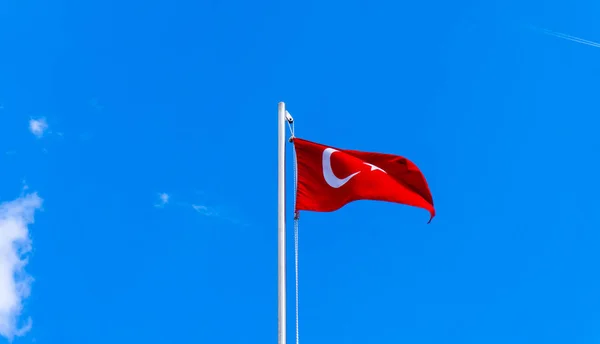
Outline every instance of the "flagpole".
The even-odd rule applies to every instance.
[[[285,187],[285,174],[286,156],[285,152],[286,140],[285,134],[286,126],[286,111],[284,102],[278,103],[278,344],[286,344],[286,215],[286,209],[285,202],[286,198]]]

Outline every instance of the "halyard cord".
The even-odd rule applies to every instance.
[[[290,120],[287,120],[288,126],[290,130],[292,140],[295,136],[294,131],[294,123],[289,121]],[[289,115],[289,112],[286,113]],[[288,117],[291,118],[291,116]]]
[[[298,312],[299,297],[298,278],[299,274],[298,253],[298,247],[299,238],[298,223],[299,218],[296,212],[296,203],[297,181],[297,166],[296,153],[294,148],[293,153],[294,162],[293,166],[294,184],[294,244],[295,266],[295,326],[296,344],[299,344],[299,321]],[[293,144],[294,132],[294,123],[287,120],[288,124],[291,134],[291,140]]]
[[[299,344],[299,335],[298,304],[298,299],[299,301],[298,292],[298,236],[298,218],[294,218],[294,233],[295,255],[295,306],[296,328],[296,344]]]

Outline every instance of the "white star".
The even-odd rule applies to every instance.
[[[378,170],[379,170],[387,174],[387,172],[380,168],[372,164],[366,162],[363,164],[369,165],[367,166],[371,166],[371,171]]]

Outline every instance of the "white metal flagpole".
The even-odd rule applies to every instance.
[[[284,102],[278,103],[278,344],[286,344],[286,208],[285,204],[286,198],[285,188],[286,154],[286,139],[285,135],[286,129],[286,111]]]

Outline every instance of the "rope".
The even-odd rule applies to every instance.
[[[296,211],[297,178],[297,161],[295,149],[293,151],[293,158],[294,194],[294,247],[295,269],[295,328],[296,344],[299,344],[299,289],[298,285],[299,268],[299,256],[298,252],[299,242],[299,215]],[[288,120],[288,124],[291,134],[291,141],[292,143],[295,136],[295,128],[293,120],[292,121]],[[288,118],[292,117],[287,112]]]
[[[295,152],[294,155],[294,217],[294,243],[295,265],[295,307],[296,329],[296,344],[299,344],[299,315],[298,317],[299,309],[298,305],[299,303],[299,290],[298,286],[299,266],[299,256],[298,252],[299,242],[299,219],[298,215],[295,211],[296,207],[296,197],[297,175],[297,170]]]
[[[296,344],[299,344],[299,322],[298,309],[299,309],[298,305],[299,301],[298,274],[299,269],[298,258],[298,218],[294,218],[294,234],[295,256],[295,307],[296,329]]]
[[[286,121],[288,125],[291,134],[291,138],[292,140],[295,136],[294,130],[295,128],[293,120],[290,114],[286,110],[286,115],[287,119]]]

